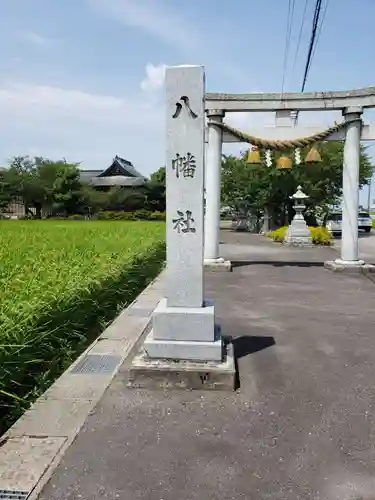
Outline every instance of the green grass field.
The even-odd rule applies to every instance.
[[[0,433],[13,422],[89,344],[116,315],[118,311],[132,301],[136,296],[160,271],[165,257],[165,224],[160,222],[54,221],[0,221]]]

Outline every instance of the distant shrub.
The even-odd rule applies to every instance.
[[[48,220],[75,220],[79,221],[90,220],[109,220],[132,221],[140,220],[149,221],[166,221],[166,213],[157,211],[153,212],[144,209],[133,212],[111,211],[101,211],[91,216],[80,214],[72,214],[68,216],[57,215],[47,216]],[[27,215],[19,219],[30,220],[36,218],[30,215]],[[3,217],[0,213],[0,218],[8,218],[10,217]]]
[[[327,246],[332,245],[333,240],[331,235],[325,227],[310,227],[312,244],[317,245],[322,245]],[[284,242],[287,232],[289,226],[284,226],[272,232],[268,233],[268,237],[274,241],[280,243]]]
[[[333,240],[331,235],[328,230],[324,227],[311,227],[310,226],[312,243],[316,245],[322,245],[327,246],[332,245]]]
[[[156,212],[151,213],[150,218],[150,220],[161,221],[165,221],[166,219],[166,213],[164,212],[154,211]]]
[[[130,212],[110,211],[103,211],[98,213],[98,217],[97,215],[98,220],[135,220],[135,218],[134,214]]]
[[[134,212],[106,211],[102,211],[97,214],[97,220],[124,220],[128,221],[135,220],[143,220],[160,221],[164,221],[166,217],[165,212],[153,212],[146,210],[142,209]]]
[[[288,226],[283,226],[269,233],[268,234],[267,236],[271,239],[276,242],[283,242],[286,236],[288,228]]]
[[[150,219],[152,212],[145,209],[141,209],[134,212],[134,215],[137,220],[150,220]]]
[[[19,215],[18,220],[34,220],[35,218],[36,217],[30,214],[25,214],[27,215],[20,216]]]
[[[86,220],[86,219],[85,215],[81,214],[73,214],[68,216],[68,220]]]

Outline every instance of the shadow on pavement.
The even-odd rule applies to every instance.
[[[305,268],[312,267],[324,267],[324,262],[316,262],[310,261],[312,262],[298,261],[276,261],[266,260],[264,261],[256,260],[253,261],[232,261],[232,268],[248,266],[257,265],[267,265],[277,267],[301,267]]]
[[[276,343],[274,337],[270,336],[242,336],[232,340],[233,349],[234,357],[238,359],[262,350],[275,345]]]
[[[235,367],[235,385],[234,389],[236,390],[240,388],[240,376],[238,362],[239,359],[263,350],[270,347],[274,346],[276,343],[274,337],[270,336],[242,336],[237,338],[232,339],[233,351]]]

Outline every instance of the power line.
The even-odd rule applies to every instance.
[[[314,13],[312,26],[312,30],[310,38],[308,53],[305,67],[302,85],[301,92],[304,92],[305,87],[309,70],[311,65],[312,54],[316,37],[318,26],[319,19],[321,10],[322,0],[316,0],[316,3]]]
[[[308,2],[309,4],[309,0],[305,0],[304,10],[303,11],[301,24],[297,42],[297,45],[294,59],[292,73],[294,73],[295,68],[298,56],[304,27],[306,17]]]
[[[319,30],[317,34],[315,46],[314,46],[312,55],[311,60],[311,62],[310,67],[313,59],[315,54],[316,48],[318,44],[322,30],[323,25],[325,20],[326,15],[328,6],[330,0],[326,0],[326,2],[322,16],[321,22],[319,28]]]
[[[327,11],[329,0],[326,1],[321,21],[319,26],[319,19],[322,6],[322,0],[317,0],[314,11],[312,30],[310,39],[309,48],[305,69],[301,92],[304,91],[307,79],[308,73],[311,67],[312,63],[320,37],[322,30]],[[298,119],[298,113],[297,113],[294,120],[294,125],[296,126]]]
[[[295,7],[295,0],[288,0],[287,22],[286,29],[286,39],[284,55],[283,73],[282,80],[282,86],[281,93],[283,93],[284,89],[285,80],[289,51],[291,37],[293,20]]]

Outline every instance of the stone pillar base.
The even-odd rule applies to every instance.
[[[304,219],[297,219],[295,215],[295,217],[289,226],[284,242],[287,246],[309,247],[313,246],[312,245],[311,236],[311,232],[306,223]]]
[[[225,259],[221,257],[214,259],[204,259],[204,266],[205,270],[207,270],[215,272],[231,272],[232,270],[232,266],[231,261]]]
[[[313,244],[310,237],[308,236],[298,237],[292,236],[294,237],[287,237],[284,241],[284,245],[289,246],[307,248],[305,247],[309,248],[313,247]]]
[[[153,314],[153,328],[145,340],[144,347],[145,354],[150,358],[159,359],[203,361],[221,361],[223,357],[223,343],[219,329],[215,327],[214,306],[212,302],[206,300],[203,307],[198,308],[176,307],[168,307],[167,299],[163,298],[156,307]]]
[[[236,374],[235,363],[231,346],[230,344],[227,347],[224,361],[211,361],[205,362],[188,360],[188,361],[161,359],[153,359],[147,356],[144,350],[133,358],[129,371],[128,387],[131,388],[155,390],[156,389],[219,390],[232,391],[236,389]]]
[[[143,346],[146,356],[152,359],[175,360],[181,360],[200,361],[204,362],[213,361],[221,362],[224,356],[223,349],[223,343],[221,339],[213,341],[189,341],[167,340],[158,340],[154,338],[154,332],[152,330],[146,339]]]
[[[323,264],[325,268],[334,272],[340,272],[350,274],[360,274],[375,273],[375,266],[370,264],[366,264],[363,260],[351,261],[346,261],[339,259],[334,260],[336,261],[327,261]]]

